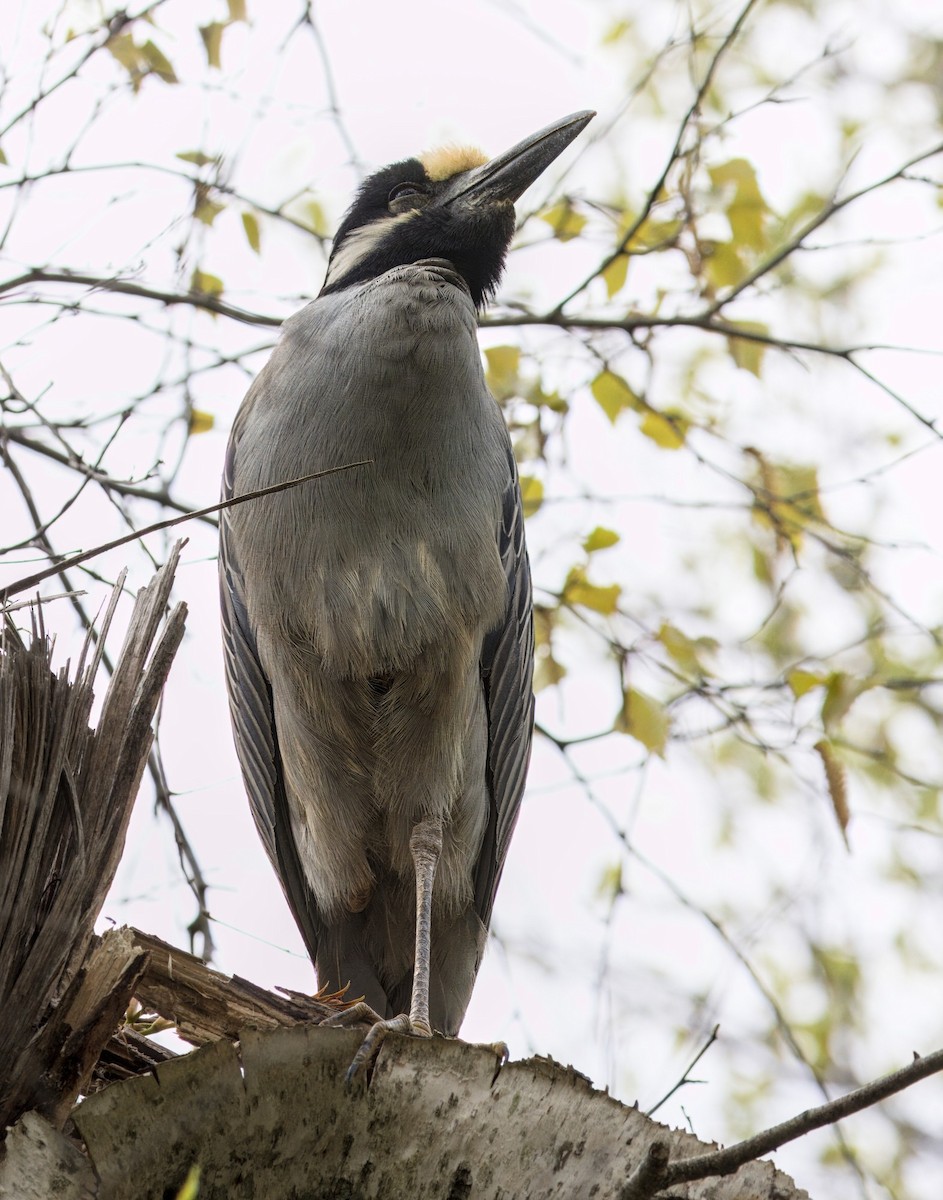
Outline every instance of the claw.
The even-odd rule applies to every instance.
[[[383,1021],[379,1014],[369,1005],[364,1001],[360,1001],[347,1008],[336,1012],[318,1022],[320,1026],[340,1027],[345,1028],[366,1021],[374,1025]]]
[[[360,1072],[366,1068],[372,1067],[384,1040],[389,1033],[401,1033],[420,1038],[432,1038],[432,1030],[427,1026],[412,1022],[408,1014],[401,1014],[394,1018],[376,1021],[364,1038],[345,1076],[345,1083],[349,1088]]]

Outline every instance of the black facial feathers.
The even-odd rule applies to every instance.
[[[449,259],[466,282],[476,307],[481,307],[492,297],[499,282],[515,227],[514,206],[510,201],[485,201],[463,196],[455,197],[455,175],[432,178],[418,157],[383,168],[364,181],[337,232],[322,294],[330,294],[369,281],[396,267],[429,258]]]

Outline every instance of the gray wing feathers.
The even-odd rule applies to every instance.
[[[262,667],[244,603],[241,572],[227,537],[227,523],[223,512],[220,533],[220,586],[225,665],[235,742],[255,824],[299,926],[312,960],[316,957],[320,922],[298,856],[291,827],[269,681]],[[227,451],[221,498],[232,497],[235,453],[232,441]]]
[[[489,724],[488,772],[492,795],[492,811],[476,873],[475,906],[484,924],[488,925],[497,888],[520,806],[531,749],[534,703],[532,687],[534,650],[531,579],[524,538],[524,519],[516,466],[509,450],[511,478],[504,498],[500,550],[508,584],[508,604],[504,623],[488,635],[482,649],[481,667]]]

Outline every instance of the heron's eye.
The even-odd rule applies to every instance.
[[[388,203],[409,196],[418,196],[426,194],[426,188],[421,184],[413,182],[404,182],[393,187],[388,196]]]

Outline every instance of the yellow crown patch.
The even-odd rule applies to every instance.
[[[422,153],[419,158],[430,180],[439,182],[481,165],[488,161],[488,157],[478,148],[469,146],[448,145]]]

